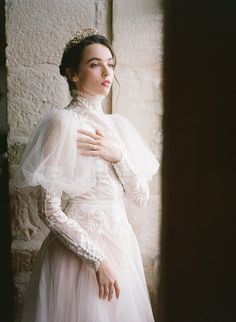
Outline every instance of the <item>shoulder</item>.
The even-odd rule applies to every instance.
[[[106,114],[109,115],[112,119],[117,120],[128,120],[127,117],[126,117],[123,115],[119,113],[115,113],[111,114]]]
[[[51,111],[50,111],[43,117],[39,123],[42,125],[40,126],[49,126],[55,128],[60,127],[67,127],[71,126],[75,123],[76,119],[76,118],[72,111],[65,109],[55,109]]]
[[[127,117],[123,115],[118,113],[113,113],[115,114],[109,114],[109,117],[111,121],[115,124],[120,125],[118,124],[127,123],[132,124]]]
[[[110,119],[113,125],[116,127],[121,130],[124,128],[130,128],[135,129],[135,127],[132,123],[127,117],[123,115],[118,113],[113,113],[115,114],[110,114]]]

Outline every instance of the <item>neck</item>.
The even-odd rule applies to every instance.
[[[84,110],[88,110],[92,111],[103,112],[102,106],[102,102],[105,97],[104,95],[100,95],[92,96],[86,93],[80,91],[76,89],[75,89],[73,90],[72,91],[72,96],[73,98],[71,103],[69,104],[72,105],[74,106],[72,107],[78,107]]]

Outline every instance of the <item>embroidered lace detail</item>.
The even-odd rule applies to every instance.
[[[68,218],[65,213],[61,209],[61,197],[54,195],[50,195],[46,190],[41,188],[40,193],[40,197],[37,199],[41,201],[39,215],[43,221],[48,227],[65,245],[87,263],[87,265],[97,271],[100,264],[105,258],[105,257],[101,250],[97,248],[87,232],[76,221],[71,218]]]
[[[121,230],[124,233],[130,229],[130,225],[127,218],[124,200],[123,198],[117,199],[105,200],[107,199],[92,199],[88,200],[81,198],[74,198],[69,201],[66,207],[65,211],[69,217],[78,222],[81,227],[89,233],[89,235],[94,237],[94,241],[97,238],[100,238],[102,234],[114,236],[119,235]]]
[[[148,184],[146,180],[129,161],[129,160],[126,154],[122,150],[122,156],[121,160],[117,162],[112,164],[124,188],[126,194],[129,198],[133,200],[136,205],[140,207],[144,207],[146,204],[148,200],[150,195],[149,192],[149,188]]]
[[[103,99],[104,101],[105,96],[102,95],[98,96],[90,96],[84,93],[82,93],[77,90],[73,90],[72,93],[73,98],[69,105],[65,108],[68,109],[78,109],[81,111],[91,111],[96,112],[103,113],[102,104]]]

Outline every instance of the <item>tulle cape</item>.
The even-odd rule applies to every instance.
[[[89,119],[87,126],[82,118],[76,117],[76,113],[71,110],[64,109],[51,111],[41,120],[32,134],[26,147],[15,177],[15,185],[21,188],[40,185],[52,194],[59,194],[63,193],[64,198],[80,196],[89,191],[96,183],[96,170],[99,157],[89,156],[85,156],[81,154],[76,144],[78,132],[78,128],[94,131],[96,130],[89,128]],[[132,124],[124,116],[117,114],[110,115],[102,113],[100,117],[102,119],[103,129],[112,136],[117,144],[129,158],[132,163],[141,174],[149,181],[156,172],[159,166],[159,163],[144,140]],[[101,128],[101,121],[99,125]]]
[[[129,159],[139,172],[139,173],[145,177],[147,181],[150,181],[155,173],[156,173],[159,167],[159,162],[154,155],[152,151],[146,142],[137,130],[127,118],[120,114],[112,114],[110,116],[114,125],[117,129],[118,134],[122,141],[123,147],[127,154]]]

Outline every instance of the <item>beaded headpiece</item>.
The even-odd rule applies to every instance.
[[[66,44],[64,50],[64,52],[68,51],[71,48],[82,41],[84,39],[90,36],[97,35],[99,34],[97,29],[93,27],[87,27],[82,29],[78,31],[77,31],[73,39],[69,40]]]

